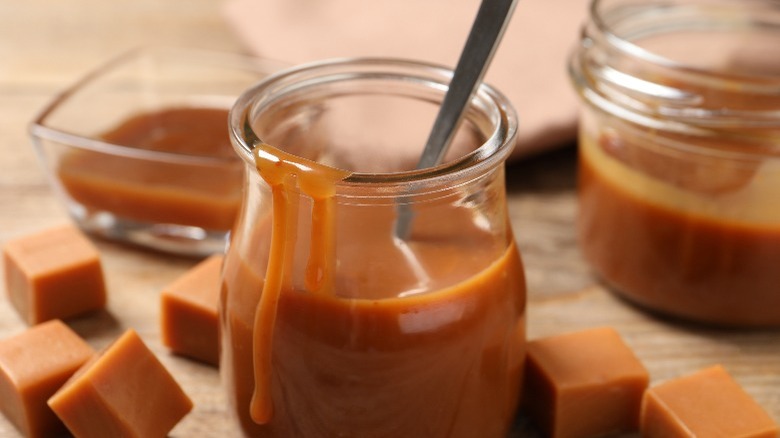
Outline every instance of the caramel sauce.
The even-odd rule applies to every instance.
[[[775,200],[780,171],[769,162],[747,166],[732,162],[731,167],[705,172],[696,169],[710,164],[702,161],[689,163],[685,169],[666,166],[647,160],[632,163],[633,169],[618,163],[612,149],[616,140],[602,137],[598,140],[586,138],[582,143],[579,169],[580,233],[584,255],[602,276],[621,293],[637,303],[667,314],[715,324],[737,326],[780,326],[780,224],[780,209]]]
[[[243,171],[243,165],[231,148],[227,125],[227,110],[207,108],[171,108],[132,116],[97,137],[108,143],[136,149],[177,154],[187,156],[220,158],[224,161],[211,164],[169,161],[130,156],[113,155],[91,150],[72,150],[63,155],[57,169],[57,176],[69,196],[90,210],[108,212],[120,218],[153,223],[187,225],[216,230],[228,230],[232,225],[239,209]]]
[[[253,342],[255,378],[255,388],[250,407],[251,417],[257,424],[264,424],[271,420],[272,410],[270,384],[272,368],[271,355],[273,331],[280,293],[285,286],[289,289],[294,248],[297,238],[298,190],[312,199],[311,247],[305,283],[308,291],[325,292],[331,288],[332,268],[329,261],[334,259],[333,248],[333,218],[332,205],[336,182],[345,179],[351,173],[327,167],[295,157],[280,150],[269,153],[267,145],[258,145],[253,152],[257,170],[272,190],[273,213],[269,261],[262,292],[255,316]]]

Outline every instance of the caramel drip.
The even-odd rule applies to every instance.
[[[255,388],[250,406],[251,419],[259,424],[267,424],[273,416],[273,406],[271,398],[272,344],[273,332],[279,298],[283,288],[288,290],[292,282],[292,268],[295,257],[294,249],[297,238],[297,222],[300,200],[298,190],[312,199],[310,251],[304,286],[311,292],[331,292],[335,257],[334,204],[335,184],[350,175],[346,172],[323,166],[262,144],[256,147],[253,154],[258,172],[271,188],[273,209],[270,254],[263,289],[254,317],[253,350]]]
[[[333,282],[333,274],[335,270],[335,257],[331,256],[335,253],[335,233],[325,231],[334,229],[334,201],[331,196],[321,199],[315,199],[312,209],[312,220],[309,259],[306,270],[305,285],[308,291],[327,293],[331,293]]]

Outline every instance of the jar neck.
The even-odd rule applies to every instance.
[[[574,83],[586,102],[612,115],[646,127],[695,134],[719,131],[754,129],[780,129],[780,33],[780,10],[772,0],[720,1],[667,0],[663,1],[595,0],[591,5],[591,19],[583,29],[581,44],[572,56],[569,67]]]
[[[452,72],[440,66],[394,59],[355,58],[325,61],[301,66],[281,72],[249,89],[239,98],[230,114],[231,136],[235,150],[248,164],[253,163],[252,150],[260,143],[270,144],[282,151],[324,166],[352,172],[350,176],[336,183],[336,196],[383,197],[391,200],[401,195],[434,193],[443,189],[480,179],[502,165],[514,146],[518,120],[511,105],[500,92],[484,84],[479,87],[468,107],[461,129],[461,140],[443,164],[430,168],[413,170],[426,139],[406,135],[416,124],[426,131],[433,125],[414,119],[419,106],[427,116],[432,108],[437,109],[444,97]],[[406,153],[407,163],[385,166],[383,160],[391,161]],[[371,163],[371,170],[366,171],[353,163],[362,161]],[[386,149],[372,149],[373,143],[388,143]],[[395,149],[397,143],[405,142],[412,146]],[[363,120],[367,125],[355,127],[355,120]]]

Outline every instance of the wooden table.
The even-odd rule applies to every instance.
[[[223,21],[219,1],[197,0],[117,0],[44,0],[0,1],[0,245],[8,239],[68,221],[64,209],[56,202],[27,137],[26,124],[53,95],[95,65],[123,50],[145,44],[169,44],[240,51],[242,47]],[[575,180],[576,151],[571,147],[511,165],[507,173],[511,218],[526,265],[529,289],[528,330],[531,338],[600,325],[611,325],[617,328],[648,367],[654,383],[721,362],[774,418],[780,421],[780,331],[725,331],[663,321],[647,315],[618,299],[599,286],[580,257],[573,225],[576,213]],[[72,321],[70,325],[96,348],[102,348],[128,327],[135,328],[194,400],[196,409],[174,429],[172,436],[193,437],[221,437],[233,435],[217,370],[170,355],[159,342],[158,303],[160,289],[193,265],[196,261],[137,250],[99,240],[110,296],[108,312]],[[26,329],[3,295],[0,299],[0,339]],[[0,416],[0,437],[18,437],[14,428]]]

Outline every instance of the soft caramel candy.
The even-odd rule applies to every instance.
[[[219,255],[214,255],[195,266],[163,290],[161,297],[161,330],[162,342],[175,353],[200,360],[209,364],[218,365],[219,353],[218,326],[218,315],[217,310],[220,287],[220,275],[223,257]]]
[[[655,386],[647,390],[643,400],[641,422],[641,434],[643,438],[712,437],[773,438],[780,436],[778,426],[772,419],[728,373],[722,366],[718,365]]]
[[[38,325],[12,337],[0,341],[0,410],[27,438],[61,436],[66,433],[66,428],[47,405],[47,399],[51,396],[86,362],[95,354],[94,350],[75,333],[59,320],[54,320]]]
[[[631,432],[638,428],[642,395],[648,384],[649,376],[645,368],[613,328],[596,328],[583,331],[544,338],[529,342],[526,369],[526,379],[523,406],[536,424],[550,437],[559,438],[575,437],[580,438]]]
[[[10,301],[24,320],[30,325],[53,319],[65,319],[105,307],[106,297],[104,278],[98,251],[92,243],[76,227],[68,225],[53,228],[7,242],[4,248],[4,260],[6,288]]]
[[[133,330],[129,329],[102,353],[83,365],[63,387],[48,401],[49,405],[75,436],[81,438],[118,437],[130,437],[147,438],[164,437],[192,408],[192,402],[169,373]]]

